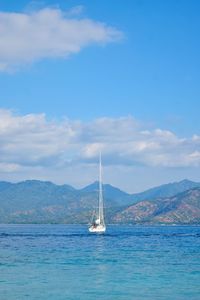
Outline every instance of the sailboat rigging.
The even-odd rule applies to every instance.
[[[104,211],[103,198],[102,181],[102,167],[101,158],[101,154],[100,152],[99,159],[99,187],[98,204],[98,210],[95,214],[95,216],[92,221],[92,223],[89,228],[89,232],[94,233],[102,233],[106,231],[106,227],[104,219]]]

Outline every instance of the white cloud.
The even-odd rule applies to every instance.
[[[17,180],[36,178],[36,179],[51,180],[60,183],[65,182],[80,186],[88,183],[97,178],[97,166],[99,150],[102,150],[104,168],[106,168],[105,177],[106,181],[118,186],[127,190],[133,191],[132,176],[134,179],[134,183],[136,191],[143,189],[142,186],[148,187],[152,184],[164,183],[164,174],[168,174],[168,181],[171,175],[172,180],[187,177],[187,174],[197,174],[200,164],[200,136],[196,135],[190,138],[181,138],[169,131],[158,129],[152,129],[139,122],[132,117],[110,118],[100,118],[89,122],[77,121],[66,119],[59,121],[51,120],[47,120],[45,114],[36,114],[20,115],[8,110],[0,110],[0,174],[2,179],[7,180]],[[165,170],[161,177],[158,170]],[[155,172],[158,178],[153,179]]]
[[[133,118],[129,117],[118,118],[114,119],[110,118],[100,118],[90,122],[75,121],[67,119],[60,121],[47,121],[44,114],[17,115],[7,110],[0,110],[0,162],[2,165],[11,164],[11,166],[36,166],[61,167],[67,164],[92,163],[96,161],[100,148],[103,152],[104,159],[106,165],[133,165],[138,164],[150,166],[171,167],[188,167],[200,165],[200,151],[199,153],[200,139],[197,135],[191,138],[180,138],[171,132],[159,129],[151,130],[147,129]]]
[[[46,8],[35,12],[27,13],[20,13],[0,12],[0,71],[11,70],[21,65],[45,58],[60,57],[66,58],[71,54],[79,52],[82,48],[92,44],[104,44],[116,41],[122,38],[122,33],[116,29],[100,22],[78,16],[83,8],[79,5],[68,12],[64,12],[59,9]]]
[[[14,172],[20,170],[21,167],[17,164],[13,163],[14,164],[10,163],[6,163],[0,162],[0,172],[4,172],[9,173]]]

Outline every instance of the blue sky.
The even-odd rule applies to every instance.
[[[112,28],[110,40],[90,40],[75,53],[71,49],[65,57],[61,52],[49,55],[53,42],[49,43],[49,48],[44,54],[42,48],[35,50],[31,57],[29,53],[36,48],[34,44],[30,46],[31,51],[26,52],[17,40],[12,49],[2,52],[0,42],[0,64],[7,64],[0,73],[0,107],[11,114],[10,119],[22,118],[29,114],[37,116],[44,113],[47,124],[56,123],[58,127],[62,125],[63,119],[68,119],[72,123],[79,121],[82,127],[95,126],[97,119],[104,118],[110,119],[114,122],[122,119],[122,124],[128,132],[132,128],[131,135],[134,131],[132,125],[126,129],[130,122],[122,118],[132,118],[137,125],[137,132],[148,131],[155,133],[157,129],[171,132],[180,141],[173,147],[172,158],[180,151],[180,144],[185,142],[183,152],[187,157],[186,161],[177,165],[168,163],[149,164],[150,158],[146,158],[147,154],[143,152],[143,158],[134,158],[134,152],[127,157],[126,151],[122,149],[117,151],[116,145],[110,150],[108,142],[102,146],[105,151],[105,159],[108,166],[107,175],[107,181],[130,190],[139,190],[167,181],[180,180],[186,177],[196,180],[200,179],[199,164],[199,141],[197,142],[200,129],[199,115],[200,41],[199,35],[200,27],[199,13],[200,7],[200,1],[163,1],[157,0],[104,1],[40,1],[28,2],[23,0],[14,2],[6,0],[0,3],[1,19],[8,13],[9,17],[4,20],[5,31],[4,35],[14,34],[12,27],[12,12],[29,16],[34,13],[47,9],[69,13],[60,19],[84,20],[89,19],[95,24],[103,23],[108,36],[108,28]],[[19,167],[18,171],[8,173],[2,170],[1,179],[17,180],[35,176],[39,172],[29,169],[23,172]],[[77,156],[67,153],[76,164],[80,158],[80,163],[88,163],[93,160],[93,153],[81,156],[76,148]],[[5,158],[2,164],[26,165],[23,161],[9,158]],[[94,168],[87,179],[77,181],[73,179],[71,183],[77,185],[84,184],[91,180],[95,173]],[[84,144],[82,151],[90,145],[97,143],[103,144],[102,132],[98,140],[93,139]],[[58,178],[52,168],[52,177],[48,177],[44,168],[41,172],[41,178],[54,180]],[[22,35],[24,44],[30,33],[19,28],[17,34]],[[132,187],[132,181],[125,179],[122,183],[122,178],[131,177],[133,172],[133,179],[137,181],[137,187]],[[40,157],[37,164],[34,162],[36,168],[45,167]],[[134,177],[136,171],[142,178],[146,175],[143,183]],[[123,177],[116,177],[114,168],[118,168]],[[118,165],[119,158],[125,157],[124,162]],[[194,143],[188,147],[194,134]],[[116,160],[112,162],[111,157],[116,155]],[[64,173],[67,181],[71,177]],[[105,123],[110,127],[110,121],[106,120]],[[74,179],[78,176],[74,170]],[[148,178],[154,173],[154,179]],[[158,157],[158,151],[153,154]],[[22,59],[23,52],[26,59]],[[136,136],[135,140],[142,140]]]

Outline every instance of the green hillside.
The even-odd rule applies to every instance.
[[[89,223],[93,210],[97,207],[98,199],[98,181],[81,189],[76,189],[69,185],[58,185],[48,182],[33,180],[16,183],[0,182],[0,223]],[[108,184],[103,185],[106,213],[106,221],[117,223],[199,223],[199,189],[200,184],[186,180],[179,182],[163,185],[138,194],[131,195],[119,189]]]

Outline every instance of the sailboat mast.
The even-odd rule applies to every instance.
[[[103,206],[103,199],[102,184],[102,166],[101,157],[101,153],[100,151],[99,158],[99,219],[101,223],[104,223]]]
[[[106,229],[104,218],[104,208],[103,201],[102,176],[102,168],[101,155],[101,151],[99,154],[99,187],[98,204],[98,211],[97,209],[95,215],[95,219],[94,221],[89,228],[89,232],[98,233],[103,233],[107,230]]]

